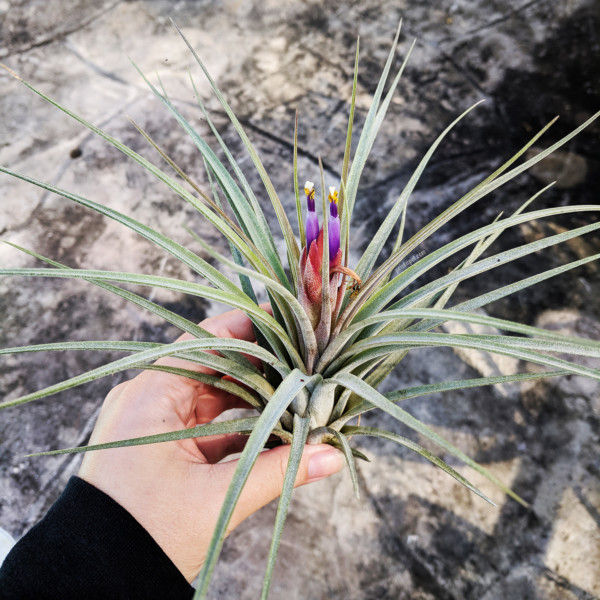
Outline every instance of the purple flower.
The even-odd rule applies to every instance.
[[[337,255],[340,249],[340,221],[338,213],[338,193],[335,187],[330,187],[328,199],[329,199],[330,217],[328,223],[328,230],[329,252],[330,260],[333,261]]]
[[[315,241],[319,234],[319,223],[315,207],[315,200],[314,198],[315,194],[314,183],[310,181],[306,181],[304,187],[304,191],[307,197],[307,206],[308,212],[306,222],[306,247],[308,252],[313,241]]]

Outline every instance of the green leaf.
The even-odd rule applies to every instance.
[[[200,339],[207,338],[213,338],[217,337],[195,323],[139,295],[119,287],[106,283],[89,279],[86,279],[86,281],[100,288],[110,292],[137,305],[162,318],[166,321],[174,325],[183,331],[192,335]],[[27,254],[55,267],[65,269],[71,269],[68,266],[10,242],[5,243]],[[233,360],[240,363],[246,367],[256,370],[256,367],[244,357],[237,353],[224,351],[224,355]]]
[[[359,56],[359,37],[357,37],[352,90],[349,116],[348,121],[344,154],[342,168],[342,173],[340,183],[339,199],[340,217],[342,225],[341,237],[341,241],[344,257],[344,265],[346,265],[348,260],[349,244],[349,233],[350,215],[346,209],[345,194],[348,176],[352,139],[357,87]]]
[[[376,437],[389,440],[404,446],[422,456],[436,466],[440,468],[470,490],[492,505],[497,506],[494,502],[471,483],[464,477],[445,462],[418,444],[407,438],[390,432],[369,427],[351,426],[347,426],[343,428],[342,433],[349,435],[363,435]]]
[[[246,275],[263,283],[268,290],[277,294],[282,297],[287,307],[293,316],[301,334],[307,356],[306,361],[308,370],[311,363],[308,358],[311,352],[316,353],[317,345],[315,334],[307,314],[298,300],[289,291],[276,281],[268,277],[245,268],[234,263],[218,252],[209,246],[199,238],[196,238],[206,252],[234,271]],[[295,349],[287,349],[297,367],[304,367],[302,360]]]
[[[246,220],[256,223],[257,231],[253,232],[257,243],[269,259],[268,263],[271,273],[266,269],[261,269],[264,274],[271,275],[289,290],[293,289],[290,284],[282,266],[275,248],[274,241],[261,208],[250,186],[213,123],[206,110],[193,80],[190,75],[197,101],[210,128],[217,139],[251,202],[252,207],[246,207],[245,198],[240,198],[244,205],[240,208],[237,203],[230,200],[230,204],[242,226]],[[295,339],[296,334],[295,329],[291,323],[291,318],[285,302],[281,302],[277,296],[273,297],[271,291],[268,291],[270,301],[274,317],[279,321],[279,315],[283,316],[291,340]],[[255,302],[256,300],[254,293],[249,293],[251,286],[248,276],[240,276],[242,288]],[[235,192],[235,183],[224,169],[223,176],[229,178],[230,186],[221,187],[228,198],[227,188]],[[240,252],[230,243],[234,260],[237,265],[243,266],[243,262],[237,256]],[[207,173],[210,179],[210,173],[214,172],[209,165]],[[271,339],[269,343],[272,347],[275,340]],[[294,290],[298,283],[294,280]],[[196,239],[200,238],[192,233]],[[205,248],[203,241],[199,240]],[[255,325],[260,329],[260,324]]]
[[[269,253],[276,252],[275,247],[274,239],[268,225],[262,208],[244,174],[216,127],[209,114],[202,100],[191,73],[189,75],[197,102],[213,134],[217,140],[225,155],[238,180],[241,184],[245,194],[256,214],[256,219],[263,233],[267,239],[266,241],[270,247]],[[273,257],[281,265],[277,255]]]
[[[460,264],[458,268],[468,267],[472,264],[493,244],[505,230],[499,230],[487,237],[480,240],[472,250],[467,258]],[[556,182],[552,182],[537,192],[528,199],[514,212],[512,216],[520,214],[536,199],[542,194],[553,186]],[[439,299],[435,302],[435,308],[443,308],[447,303],[458,287],[458,283],[447,288]],[[501,218],[503,213],[501,211],[493,222],[497,222]]]
[[[474,349],[504,355],[581,375],[600,380],[600,370],[595,369],[529,350],[518,348],[517,338],[505,336],[472,336],[436,333],[424,333],[402,332],[404,333],[376,336],[356,343],[345,353],[340,356],[328,369],[325,373],[335,372],[342,365],[345,370],[350,370],[374,358],[386,355],[399,348],[411,349],[419,347],[454,347]],[[528,341],[532,347],[546,349],[546,345],[541,341],[522,339],[522,343]]]
[[[158,91],[146,77],[136,64],[132,62],[134,67],[155,95],[169,110],[178,122],[191,138],[217,178],[219,185],[230,202],[240,225],[250,237],[255,245],[263,252],[256,263],[252,262],[255,267],[266,272],[269,265],[275,268],[279,267],[280,275],[283,283],[289,285],[287,278],[274,249],[267,244],[272,238],[266,226],[262,227],[254,209],[250,205],[233,179],[208,145],[197,133],[169,100]],[[265,258],[265,253],[269,255],[269,259]]]
[[[296,109],[295,117],[293,157],[293,182],[296,206],[298,227],[300,239],[300,247],[303,248],[306,246],[306,235],[304,223],[302,207],[300,199],[297,158],[298,154],[298,110]]]
[[[520,373],[516,374],[457,380],[411,387],[386,394],[387,398],[393,402],[403,401],[408,399],[450,391],[498,384],[513,383],[562,376],[570,373],[565,370],[534,373]],[[339,418],[329,425],[333,428],[339,429],[352,418],[376,408],[367,401],[362,401],[354,405]]]
[[[199,599],[205,598],[213,571],[217,561],[227,532],[227,528],[240,495],[252,468],[260,452],[268,438],[273,428],[283,413],[293,400],[307,385],[318,380],[319,376],[308,376],[295,368],[283,381],[274,393],[257,421],[241,455],[221,509],[199,578],[197,590],[194,598]]]
[[[535,156],[502,176],[497,176],[502,172],[529,148],[553,123],[556,119],[552,121],[539,132],[516,154],[485,180],[430,222],[418,232],[399,249],[397,253],[391,256],[379,267],[362,287],[356,299],[346,307],[345,313],[354,313],[356,306],[361,304],[390,272],[403,261],[406,256],[444,224],[478,200],[532,166],[566,143],[600,116],[600,110],[588,120],[555,143]],[[341,323],[348,315],[344,314]]]
[[[136,129],[146,140],[160,155],[163,159],[182,179],[188,183],[211,208],[231,225],[239,229],[238,234],[245,235],[222,210],[222,208],[217,204],[192,180],[158,144],[150,135],[148,132],[132,119],[130,118],[130,122]],[[245,241],[250,241],[246,239]]]
[[[442,226],[479,199],[476,195],[487,186],[493,182],[512,164],[522,156],[554,123],[558,117],[556,117],[546,125],[538,132],[514,155],[491,174],[434,219],[429,222],[400,248],[395,248],[395,252],[380,266],[367,283],[368,288],[374,287],[387,278],[394,268],[419,245]],[[359,296],[356,301],[361,301]]]
[[[98,340],[100,341],[89,340],[84,341],[74,341],[51,343],[47,343],[23,346],[0,348],[0,355],[44,352],[49,351],[84,351],[99,350],[113,352],[117,351],[128,352],[138,352],[144,350],[162,347],[166,344],[155,343],[153,342]]]
[[[263,581],[261,600],[267,600],[273,571],[279,546],[293,491],[296,478],[310,427],[310,417],[301,418],[298,414],[294,414],[293,421],[293,436],[281,494],[278,505],[272,538],[267,561],[267,566]]]
[[[281,344],[278,339],[271,336],[264,330],[264,326],[250,315],[253,324],[253,328],[256,340],[258,344],[270,350],[281,358]],[[240,274],[239,279],[242,290],[255,304],[259,304],[251,282],[248,276]],[[209,183],[212,191],[215,204],[220,208],[222,207],[217,188],[214,182],[211,169],[203,157],[203,162]],[[235,263],[240,266],[244,265],[243,257],[237,248],[230,242],[228,242],[231,253]],[[266,371],[267,378],[272,384],[275,381],[273,373],[268,369]],[[188,231],[194,238],[198,237],[195,233],[188,229]],[[274,314],[277,320],[277,311],[275,307]],[[276,303],[272,301],[271,305],[276,307]]]
[[[356,499],[360,499],[360,490],[354,457],[346,435],[335,429],[326,426],[326,431],[336,439],[345,457],[350,474],[354,492]]]
[[[251,406],[262,411],[265,401],[259,401],[254,394],[245,388],[229,380],[217,375],[210,375],[187,369],[155,364],[149,364],[139,368],[142,370],[154,370],[189,378],[222,390],[245,401]]]
[[[258,306],[253,302],[238,289],[236,294],[202,285],[177,279],[132,273],[95,270],[63,269],[0,269],[0,275],[52,277],[90,279],[128,283],[158,287],[221,302],[242,310],[262,324],[266,325],[265,331],[269,331],[276,336],[292,351],[294,347],[287,334],[268,312]]]
[[[600,205],[582,205],[556,209],[547,209],[510,217],[489,225],[450,243],[412,265],[371,296],[357,313],[355,319],[358,320],[367,316],[386,305],[415,279],[446,257],[476,240],[478,236],[534,219],[542,218],[563,212],[591,212],[600,211]],[[593,223],[566,232],[546,237],[494,255],[457,270],[437,279],[406,296],[391,306],[392,309],[407,306],[452,284],[538,251],[599,229],[600,223]]]
[[[349,172],[345,195],[349,220],[353,212],[359,181],[363,170],[396,88],[416,43],[416,38],[412,43],[401,66],[396,75],[380,107],[379,100],[381,96],[389,68],[397,42],[400,29],[400,24],[392,48],[375,94],[371,107],[367,115]],[[345,239],[345,231],[341,230],[341,237]],[[342,222],[342,230],[346,224]],[[371,111],[375,109],[376,113]]]
[[[168,252],[197,273],[202,275],[220,289],[225,289],[233,293],[240,292],[236,286],[204,260],[174,241],[133,219],[119,212],[87,199],[25,175],[0,166],[0,171],[32,184],[89,208],[114,220],[126,226]]]
[[[158,179],[162,181],[178,195],[193,206],[214,226],[228,239],[232,241],[251,262],[260,262],[247,245],[229,225],[196,198],[176,181],[146,159],[99,128],[72,112],[19,77],[15,73],[10,72],[24,85],[39,96],[104,139],[126,155],[134,160]],[[71,199],[74,199],[72,194],[60,191],[56,192],[50,184],[43,184],[25,176],[1,167],[0,171],[10,174]]]
[[[213,179],[213,172],[203,156],[203,162],[205,170],[213,196],[214,202],[220,210],[223,207],[219,197],[218,188]],[[251,283],[248,277],[241,275],[239,277],[241,289],[254,303],[258,304],[257,298]],[[244,263],[243,257],[235,245],[228,241],[228,245],[233,258],[236,264],[243,265]],[[199,238],[191,229],[186,227],[185,229],[195,238]],[[258,328],[255,323],[255,332]]]
[[[204,64],[190,43],[172,19],[170,20],[188,47],[207,79],[212,89],[226,113],[247,150],[261,179],[274,208],[278,220],[287,246],[289,267],[292,272],[297,271],[293,279],[298,282],[297,272],[299,260],[299,249],[286,213],[264,166],[238,119],[213,80]]]
[[[275,276],[287,287],[291,290],[289,282],[278,255],[272,235],[261,207],[253,191],[244,175],[215,126],[206,110],[190,73],[190,78],[198,104],[213,134],[216,138],[235,174],[242,186],[251,206],[247,206],[247,202],[225,169],[219,171],[217,178],[221,183],[221,178],[225,177],[225,184],[222,188],[240,222],[241,227],[245,227],[249,224],[253,224],[253,233],[252,238],[257,247],[259,247],[266,258]],[[210,151],[210,149],[194,131],[192,138],[202,145],[202,149]],[[235,193],[235,197],[230,197],[229,192]],[[218,161],[213,152],[214,160]],[[193,131],[191,126],[187,126]]]
[[[480,100],[465,111],[450,124],[438,137],[429,148],[410,178],[393,206],[386,216],[364,252],[355,269],[360,278],[364,280],[368,277],[388,238],[398,220],[405,211],[409,198],[436,149],[450,131],[468,114],[484,100]]]
[[[495,301],[551,278],[594,261],[600,259],[600,253],[599,253],[544,271],[540,273],[496,289],[461,303],[454,306],[453,309],[457,311],[467,311],[476,309],[489,304]]]
[[[220,422],[204,424],[191,428],[183,429],[169,432],[92,445],[41,452],[27,455],[25,457],[49,456],[63,454],[79,453],[107,449],[159,443],[185,439],[244,432],[251,432],[259,417],[251,417]]]
[[[455,321],[488,326],[513,333],[518,333],[529,336],[534,336],[560,344],[572,344],[574,348],[563,346],[555,351],[560,352],[569,352],[578,354],[581,347],[593,351],[600,348],[600,342],[593,341],[586,338],[562,335],[545,329],[524,325],[518,322],[495,318],[480,314],[446,309],[414,308],[404,308],[395,310],[384,311],[362,320],[346,329],[330,345],[322,357],[322,361],[317,366],[317,370],[322,370],[342,349],[357,333],[366,328],[377,323],[392,323],[402,320],[425,319],[430,329],[433,322],[437,325],[447,321]],[[416,326],[406,331],[418,331],[423,329]],[[511,341],[519,338],[504,338]],[[389,335],[395,332],[390,330]]]
[[[372,315],[392,301],[403,289],[433,266],[467,245],[497,231],[503,231],[506,227],[530,220],[534,216],[538,218],[550,216],[547,212],[563,212],[564,208],[537,211],[523,215],[516,215],[491,224],[460,238],[429,254],[409,267],[369,297],[353,318],[352,310],[346,316],[347,320],[353,319],[358,323]],[[445,276],[441,277],[405,296],[390,306],[391,310],[418,305],[442,291],[463,280],[545,248],[571,239],[600,228],[600,222],[535,241],[503,252],[451,272]],[[335,347],[328,350],[319,362],[318,369],[329,359],[342,343],[346,343],[352,336],[348,336],[349,327],[344,328],[338,323],[335,334]],[[600,210],[600,206],[589,205],[569,207],[573,212]],[[378,327],[370,326],[361,332],[360,337],[367,338],[375,333]]]
[[[454,310],[474,310],[495,301],[565,272],[596,260],[600,259],[600,253],[592,256],[577,260],[530,277],[502,287],[454,306]],[[368,383],[374,386],[379,385],[384,379],[400,361],[407,351],[403,350],[392,354],[383,361],[367,379]],[[422,331],[431,329],[439,324],[439,321],[422,321],[412,326],[408,330]]]
[[[354,155],[349,173],[344,196],[347,207],[349,220],[352,214],[360,177],[378,131],[378,114],[380,102],[394,57],[398,42],[402,21],[400,21],[380,79],[373,95],[373,99],[365,120]],[[388,93],[390,100],[407,61],[404,61]],[[341,238],[344,239],[344,231]]]
[[[464,453],[409,413],[392,402],[358,377],[347,372],[339,372],[331,380],[345,387],[406,425],[434,442],[448,452],[461,460],[492,482],[508,495],[524,506],[529,506],[521,497],[507,487],[495,476],[488,470],[474,461]]]
[[[12,400],[8,400],[0,403],[0,409],[20,405],[106,376],[132,368],[139,368],[143,365],[165,356],[182,355],[199,350],[234,350],[255,355],[258,347],[248,342],[226,338],[218,338],[205,340],[190,340],[161,345],[157,347],[147,349],[109,363],[43,389]],[[239,364],[222,357],[209,353],[198,353],[188,358],[201,365],[231,376],[235,379],[255,390],[268,401],[273,389],[263,377],[250,369],[246,369]],[[269,353],[263,350],[266,362],[277,368],[285,367]]]

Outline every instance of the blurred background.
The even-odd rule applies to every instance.
[[[293,220],[292,153],[294,111],[299,109],[299,179],[318,180],[317,157],[322,156],[328,185],[337,184],[341,167],[356,38],[360,34],[361,57],[358,80],[357,130],[363,122],[399,19],[404,19],[397,65],[415,37],[418,41],[364,173],[357,203],[353,241],[356,253],[364,247],[427,148],[446,125],[476,100],[486,99],[441,145],[410,201],[406,231],[410,235],[499,166],[556,114],[561,118],[538,143],[545,147],[600,109],[600,1],[592,0],[334,1],[0,0],[0,60],[56,99],[153,160],[160,160],[128,120],[142,125],[197,181],[206,182],[199,153],[152,95],[127,58],[131,57],[153,80],[158,73],[170,95],[201,134],[215,145],[195,103],[188,76],[190,67],[211,114],[257,191],[261,190],[248,157],[168,18],[173,16],[200,53],[252,138]],[[271,596],[295,599],[587,599],[600,597],[600,385],[576,376],[556,380],[435,395],[408,401],[406,407],[492,471],[533,504],[528,512],[465,468],[461,470],[499,503],[494,509],[435,468],[390,443],[355,441],[373,462],[359,464],[362,500],[355,501],[346,472],[297,492],[284,534]],[[0,163],[120,210],[197,250],[186,225],[223,251],[224,241],[186,205],[132,162],[1,71],[0,76]],[[79,465],[79,457],[23,458],[28,452],[85,444],[104,394],[125,376],[104,380],[0,414],[0,527],[17,538],[41,517]],[[193,277],[188,270],[125,228],[30,185],[2,176],[0,180],[0,236],[72,266]],[[148,314],[80,281],[12,279],[0,280],[0,346],[82,339],[172,340],[178,332]],[[509,213],[548,182],[558,180],[533,208],[598,202],[600,195],[600,125],[594,124],[554,155],[448,224],[418,251],[427,252],[472,228],[487,224],[501,212]],[[487,307],[489,314],[596,339],[600,338],[600,275],[594,262]],[[212,588],[212,598],[258,598],[276,507],[270,505],[248,520],[228,539]],[[532,369],[530,365],[478,354],[440,349],[415,352],[386,383],[387,389]],[[1,357],[0,395],[8,399],[46,386],[117,357],[95,352]],[[463,283],[456,292],[459,300],[600,251],[598,232]],[[592,212],[525,224],[505,233],[492,248],[492,253],[594,221]],[[224,307],[156,290],[151,299],[197,321]],[[1,244],[1,266],[36,266],[35,260]],[[380,424],[385,416],[372,414],[366,423]]]

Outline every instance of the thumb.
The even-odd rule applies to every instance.
[[[290,446],[286,444],[260,453],[250,473],[232,517],[229,530],[234,528],[251,514],[274,499],[280,496],[282,489],[290,451]],[[327,444],[306,444],[296,478],[295,487],[320,480],[339,471],[344,466],[344,458],[342,452]],[[215,465],[224,470],[220,474],[228,483],[231,479],[239,461],[235,460]]]

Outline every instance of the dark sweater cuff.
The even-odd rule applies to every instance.
[[[193,595],[193,589],[173,563],[151,536],[123,507],[103,492],[78,477],[71,477],[62,494],[43,519],[17,543],[6,558],[0,570],[0,600],[82,599],[175,600],[190,599]]]

